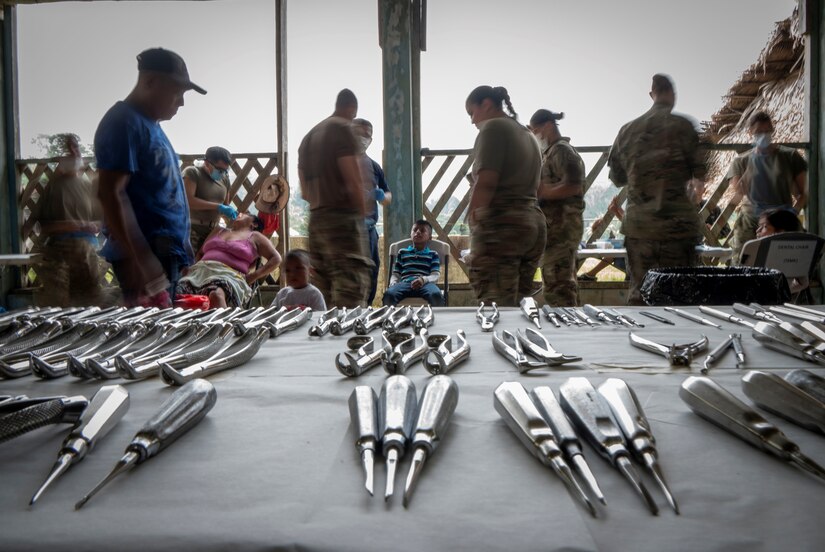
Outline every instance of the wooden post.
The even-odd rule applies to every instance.
[[[420,122],[421,118],[420,95],[420,53],[426,49],[426,0],[413,0],[412,22],[411,59],[412,135],[412,141],[413,153],[412,157],[413,169],[413,205],[414,219],[422,219],[423,213],[422,172]]]
[[[278,173],[286,178],[288,174],[288,162],[287,79],[287,0],[276,0],[276,92],[277,104],[276,109]],[[279,248],[282,258],[289,249],[289,228],[288,205],[282,213],[280,231],[281,237]],[[282,288],[286,284],[284,271],[280,270],[279,281]]]
[[[5,5],[3,8],[2,35],[2,106],[1,123],[4,129],[0,138],[0,163],[4,164],[2,174],[3,185],[0,194],[0,211],[3,220],[0,224],[0,253],[20,253],[17,177],[15,164],[19,149],[18,139],[17,86],[16,10],[14,5]],[[0,297],[5,306],[7,294],[19,284],[19,269],[16,267],[0,270]]]
[[[823,206],[825,200],[821,188],[825,178],[825,158],[822,148],[825,143],[825,129],[823,129],[821,96],[823,74],[823,61],[825,61],[825,45],[823,33],[824,0],[800,0],[800,20],[805,36],[805,89],[807,101],[805,123],[810,146],[809,153],[809,170],[808,174],[809,196],[807,211],[807,222],[809,231],[820,235],[825,228],[825,210]]]
[[[414,150],[413,127],[413,105],[412,31],[411,27],[412,5],[410,0],[379,0],[379,38],[382,51],[384,134],[384,168],[387,180],[393,195],[393,202],[390,208],[391,215],[384,219],[384,229],[385,243],[392,243],[408,237],[410,228],[416,217],[415,203],[416,199],[414,161],[420,154]],[[421,196],[419,183],[417,197]]]
[[[825,35],[823,31],[825,27],[825,0],[799,0],[800,22],[805,38],[805,90],[807,103],[805,116],[806,130],[809,142],[809,160],[808,179],[809,195],[806,221],[810,232],[820,235],[825,231],[825,195],[822,188],[825,181],[825,128],[823,124],[821,93],[823,89],[823,78],[825,74]],[[825,274],[825,262],[820,263],[820,274]],[[822,291],[816,302],[822,303]]]

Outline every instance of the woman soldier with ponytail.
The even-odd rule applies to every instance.
[[[557,121],[563,119],[563,113],[557,113],[541,108],[531,118],[528,126],[538,140],[542,156],[541,183],[538,193],[539,205],[546,218],[547,240],[542,262],[542,273],[544,285],[544,297],[547,305],[576,307],[578,291],[576,253],[583,234],[585,166],[577,151],[559,131]]]
[[[473,182],[468,210],[471,236],[470,282],[479,301],[494,302],[501,306],[518,306],[520,299],[532,292],[532,281],[545,247],[546,228],[544,215],[537,205],[537,192],[540,180],[541,155],[536,142],[529,130],[517,122],[517,117],[506,89],[502,87],[479,86],[471,92],[466,101],[466,111],[479,131],[474,147]]]

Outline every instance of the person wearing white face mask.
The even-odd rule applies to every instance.
[[[229,194],[230,184],[228,176],[228,170],[232,162],[230,152],[224,148],[217,146],[207,148],[202,165],[186,167],[182,174],[188,200],[191,222],[190,240],[194,252],[198,253],[206,238],[219,222],[220,216],[224,216],[231,221],[237,217],[239,211],[229,204]]]
[[[735,158],[726,177],[735,193],[732,201],[739,204],[737,208],[738,214],[730,241],[736,258],[746,242],[756,237],[759,216],[766,211],[777,209],[792,210],[798,214],[807,203],[807,163],[800,153],[793,149],[772,144],[773,125],[769,115],[763,111],[758,111],[750,118],[749,129],[753,139],[753,148]]]
[[[386,207],[392,202],[392,196],[385,179],[384,171],[378,163],[368,156],[366,152],[372,141],[373,127],[370,121],[362,118],[355,118],[353,122],[353,131],[359,144],[361,155],[359,163],[363,180],[366,213],[365,220],[369,242],[370,255],[375,265],[372,270],[370,287],[367,299],[367,305],[371,305],[375,297],[377,288],[377,282],[380,266],[380,258],[378,248],[378,235],[376,227],[379,217],[378,203]]]
[[[528,127],[537,138],[542,154],[541,181],[538,191],[539,206],[545,215],[547,238],[542,261],[542,272],[545,302],[553,306],[577,306],[576,253],[583,234],[583,227],[585,168],[583,161],[567,137],[560,135],[557,123],[565,115],[540,108],[531,118]]]

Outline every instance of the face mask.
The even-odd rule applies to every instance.
[[[364,150],[366,150],[370,145],[372,141],[372,138],[364,137],[360,137],[359,140]]]
[[[762,151],[767,150],[770,146],[772,142],[772,135],[769,133],[764,133],[755,135],[754,140],[754,144],[757,149]]]
[[[543,137],[539,136],[536,136],[537,140],[539,144],[540,150],[540,151],[544,152],[549,146],[549,144],[547,140]]]
[[[217,169],[213,169],[210,175],[211,179],[217,182],[222,180],[223,173],[219,170]]]

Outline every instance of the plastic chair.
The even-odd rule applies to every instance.
[[[450,248],[448,243],[433,239],[431,239],[427,246],[432,250],[438,253],[441,267],[441,274],[443,278],[443,284],[440,286],[444,297],[445,306],[449,306],[449,270]],[[386,281],[389,282],[393,267],[399,250],[412,245],[412,239],[407,239],[392,243],[389,247],[389,260],[386,273]],[[427,303],[423,299],[411,298],[406,298],[400,304],[423,304]]]
[[[778,270],[785,275],[790,285],[793,301],[797,302],[803,291],[809,304],[812,300],[809,288],[810,278],[822,255],[825,239],[813,234],[801,232],[784,232],[749,241],[744,244],[741,254],[740,265],[749,266],[771,268]]]

